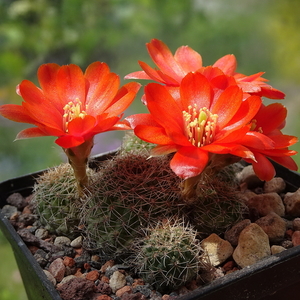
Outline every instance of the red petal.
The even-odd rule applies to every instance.
[[[148,76],[145,72],[146,71],[136,71],[138,72],[134,72],[130,73],[123,78],[126,79],[140,79],[151,80],[151,77]]]
[[[182,77],[185,75],[184,73],[178,65],[173,56],[171,51],[170,50],[163,42],[156,39],[154,39],[149,43],[147,45],[148,51],[151,57],[155,63],[161,70],[164,73],[169,76],[173,78],[178,82],[180,82]]]
[[[38,137],[45,136],[50,136],[47,134],[39,128],[34,127],[32,128],[28,128],[24,130],[23,130],[17,134],[16,139],[16,140],[23,139]]]
[[[171,168],[175,173],[178,176],[185,179],[199,175],[205,168],[208,162],[209,158],[208,152],[204,151],[200,148],[194,147],[181,147],[171,160],[170,164]]]
[[[290,157],[274,157],[270,156],[271,159],[287,168],[291,170],[296,171],[298,170],[298,167],[294,160]]]
[[[177,151],[177,146],[175,145],[159,145],[152,149],[151,150],[151,156],[155,156],[166,155]]]
[[[213,65],[213,67],[217,67],[223,71],[226,75],[233,75],[237,67],[237,62],[235,56],[231,54],[232,55],[227,55],[223,57],[216,61]]]
[[[259,178],[263,181],[268,181],[272,179],[275,175],[276,173],[274,167],[270,161],[263,155],[259,153],[255,153],[255,156],[256,162],[254,161],[250,161],[250,162],[253,166],[254,171]]]
[[[196,71],[202,67],[202,58],[200,54],[191,48],[187,46],[183,46],[179,48],[176,50],[174,57],[176,61],[184,72],[187,73],[191,72]]]
[[[64,103],[65,102],[61,103],[57,90],[57,83],[56,79],[57,73],[60,67],[58,64],[50,63],[49,64],[45,64],[39,67],[37,74],[39,81],[41,87],[44,92],[44,94],[51,102],[62,114],[64,105]]]
[[[60,67],[57,74],[56,79],[57,90],[61,105],[64,107],[67,103],[75,101],[77,99],[85,106],[86,94],[86,83],[81,69],[77,65],[71,64]]]
[[[282,104],[278,103],[273,103],[267,106],[261,106],[261,108],[257,114],[254,118],[256,119],[257,123],[257,128],[262,128],[263,134],[267,134],[278,128],[285,120],[287,115],[287,110]]]
[[[139,125],[135,127],[134,131],[137,136],[141,139],[150,143],[151,143],[159,145],[165,145],[174,144],[174,143],[166,134],[165,130],[161,127],[149,126],[143,125]]]
[[[68,127],[68,131],[69,135],[76,136],[83,136],[89,132],[91,132],[93,129],[96,123],[96,121],[94,117],[88,115],[83,118],[83,119],[79,117],[75,118],[71,121],[69,122]]]
[[[140,84],[135,82],[132,82],[125,85],[119,90],[117,94],[113,100],[113,103],[105,112],[109,114],[109,116],[115,116],[120,114],[126,110],[133,101],[138,91],[141,86]]]
[[[240,107],[242,103],[243,95],[242,90],[236,86],[230,86],[222,93],[211,110],[212,113],[218,115],[217,123],[219,128],[221,129],[227,125],[231,120],[234,116]]]
[[[144,113],[142,114],[137,114],[129,116],[124,120],[128,121],[132,129],[133,129],[138,125],[156,126],[159,126],[157,122],[153,119],[152,115]]]
[[[181,83],[180,90],[181,101],[184,109],[188,111],[188,106],[196,104],[199,109],[205,107],[209,109],[210,107],[212,96],[213,96],[211,87],[208,81],[205,76],[197,72],[195,73],[190,73],[186,75],[183,79]]]
[[[141,67],[144,71],[149,77],[149,78],[158,82],[160,82],[164,83],[164,81],[160,76],[156,70],[155,70],[147,64],[143,62],[139,61],[139,63]]]
[[[0,115],[10,120],[17,122],[28,123],[32,124],[36,124],[36,120],[29,116],[27,111],[23,106],[12,104],[6,104],[0,106]]]
[[[85,141],[83,137],[79,136],[75,137],[76,136],[64,135],[66,136],[62,136],[55,140],[55,143],[62,147],[62,148],[66,148],[64,149],[75,147],[80,145],[84,143]]]

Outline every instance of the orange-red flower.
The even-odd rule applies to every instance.
[[[101,132],[120,129],[128,129],[127,125],[120,121],[122,113],[131,103],[140,87],[138,83],[133,82],[125,85],[119,89],[120,81],[119,76],[114,73],[110,72],[109,68],[105,63],[95,62],[88,66],[84,74],[78,66],[72,64],[70,65],[60,66],[56,64],[45,64],[40,67],[38,71],[38,76],[40,88],[36,86],[31,82],[27,80],[22,81],[17,88],[17,92],[23,99],[22,105],[7,104],[0,107],[0,114],[5,117],[14,121],[33,124],[35,127],[29,128],[22,131],[17,135],[17,139],[28,138],[42,136],[58,136],[56,143],[64,148],[71,148],[76,147],[91,139],[95,135]]]
[[[295,143],[299,140],[294,136],[284,135],[281,131],[285,124],[285,120],[287,115],[287,109],[282,104],[274,103],[267,106],[262,105],[252,122],[252,130],[248,133],[242,142],[244,146],[245,146],[254,154],[255,160],[244,159],[249,162],[252,163],[254,170],[260,179],[268,181],[273,178],[275,174],[275,170],[269,159],[267,157],[288,168],[296,171],[298,168],[295,162],[290,156],[294,155],[298,152],[291,150],[287,148]],[[260,140],[262,136],[266,136],[271,140],[273,144],[272,148],[259,146]]]
[[[137,136],[146,141],[157,145],[152,151],[152,156],[176,152],[170,163],[172,170],[179,176],[185,179],[196,176],[204,170],[213,154],[229,154],[254,160],[254,154],[241,143],[251,128],[251,121],[260,109],[261,103],[261,98],[257,96],[249,96],[245,99],[243,91],[236,85],[227,86],[223,91],[217,90],[210,80],[201,73],[196,72],[187,74],[183,79],[179,87],[179,97],[173,97],[168,88],[156,83],[151,83],[146,86],[145,91],[147,106],[150,114],[140,114],[131,116],[127,118]],[[270,148],[274,145],[268,137],[262,136],[261,143]]]
[[[172,53],[168,47],[161,41],[156,39],[152,39],[151,42],[146,44],[150,56],[156,65],[158,69],[154,69],[144,62],[138,61],[143,71],[139,71],[128,74],[125,78],[128,79],[144,79],[153,80],[164,84],[171,87],[175,87],[179,86],[184,76],[191,72],[203,72],[202,58],[201,55],[188,46],[182,46],[178,48],[174,55]],[[233,76],[238,86],[242,88],[243,92],[275,99],[282,99],[286,96],[284,93],[265,83],[268,81],[260,76],[264,74],[263,72],[248,76],[235,72],[237,66],[237,62],[234,55],[226,55],[214,63],[213,66],[219,68],[227,75]]]

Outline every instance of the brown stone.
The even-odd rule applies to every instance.
[[[300,244],[300,231],[295,231],[292,236],[292,240],[293,246],[299,246]]]
[[[65,266],[72,267],[75,265],[75,260],[73,258],[66,256],[65,258],[64,256],[63,262]]]
[[[132,288],[129,286],[125,286],[116,291],[116,295],[117,297],[121,297],[124,293],[130,293],[128,294],[132,293]]]
[[[93,270],[93,271],[88,272],[86,276],[87,281],[88,280],[95,281],[99,278],[99,272],[97,270]]]

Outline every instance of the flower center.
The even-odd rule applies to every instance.
[[[68,126],[69,122],[78,117],[82,118],[82,119],[88,114],[83,110],[82,109],[82,105],[81,101],[77,98],[76,97],[75,101],[71,101],[67,104],[64,106],[63,111],[64,109],[63,122],[64,129],[67,133],[68,131]]]
[[[185,133],[189,140],[193,145],[197,147],[201,147],[211,143],[214,139],[216,127],[216,123],[218,116],[217,114],[213,114],[205,107],[199,109],[195,103],[194,106],[189,106],[187,111],[183,111],[183,117],[185,125]]]

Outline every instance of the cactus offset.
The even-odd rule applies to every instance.
[[[84,199],[79,196],[76,179],[72,167],[66,163],[49,170],[41,175],[37,180],[37,182],[34,187],[34,196],[32,202],[35,210],[39,217],[40,223],[51,232],[61,235],[76,236],[76,232],[78,235],[78,227],[80,219],[80,210]],[[94,171],[88,170],[89,175],[93,176]]]
[[[202,252],[199,241],[196,238],[196,231],[191,227],[179,221],[172,222],[170,219],[159,223],[153,228],[147,229],[148,233],[142,242],[137,243],[135,263],[142,277],[160,292],[166,292],[171,291],[180,287],[196,277],[202,268],[201,256]]]
[[[142,234],[143,228],[148,226],[150,222],[154,222],[159,219],[173,214],[177,214],[180,208],[179,201],[180,190],[179,185],[180,179],[173,173],[169,167],[169,159],[165,157],[147,159],[148,155],[129,154],[121,153],[110,160],[103,162],[98,173],[98,178],[95,183],[91,188],[92,195],[83,211],[83,222],[86,228],[87,240],[97,248],[101,248],[107,256],[117,253],[123,254],[129,250],[135,237]]]

